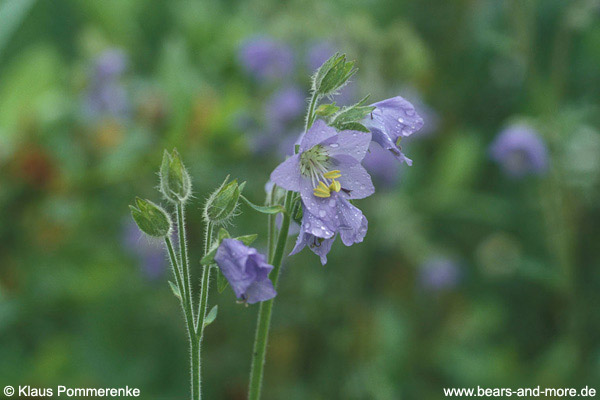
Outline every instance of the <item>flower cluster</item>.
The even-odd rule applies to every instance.
[[[361,163],[366,155],[372,140],[389,150],[398,159],[410,164],[411,160],[404,156],[397,144],[400,138],[411,134],[422,126],[423,122],[409,102],[398,96],[372,105],[370,114],[362,121],[364,125],[370,127],[370,132],[359,130],[343,130],[339,131],[322,120],[317,120],[302,138],[298,148],[298,152],[279,165],[271,174],[271,180],[280,187],[300,194],[303,212],[300,232],[295,246],[291,254],[295,254],[307,246],[320,257],[322,264],[327,263],[327,255],[337,234],[346,246],[361,242],[366,234],[368,223],[365,215],[350,201],[370,196],[375,190],[370,176]]]

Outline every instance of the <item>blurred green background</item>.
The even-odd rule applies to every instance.
[[[190,247],[197,287],[202,236],[201,202],[227,175],[248,181],[246,195],[261,203],[268,177],[300,132],[312,67],[336,49],[349,54],[360,70],[338,101],[347,103],[369,93],[375,102],[401,93],[425,118],[425,128],[402,147],[415,164],[410,168],[391,163],[372,167],[377,194],[357,203],[369,220],[369,231],[363,243],[347,248],[337,241],[324,268],[308,249],[286,261],[273,317],[264,388],[264,399],[443,399],[442,387],[581,387],[600,383],[600,2],[592,0],[568,1],[423,0],[280,1],[3,0],[0,13],[0,383],[41,387],[139,387],[145,399],[183,399],[189,390],[187,341],[182,313],[166,282],[169,277],[162,249],[138,235],[127,210],[136,195],[159,201],[157,172],[164,148],[178,148],[192,176],[196,198],[188,209]],[[237,305],[230,289],[211,293],[209,303],[219,305],[219,317],[207,331],[204,348],[203,389],[207,399],[245,399],[257,307]],[[515,123],[525,123],[537,132],[547,150],[547,169],[520,177],[512,176],[490,157],[490,146],[501,131]],[[266,219],[243,207],[232,234],[260,233],[258,248],[266,246]],[[261,45],[277,55],[262,59]]]

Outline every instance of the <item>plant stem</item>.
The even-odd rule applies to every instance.
[[[180,256],[182,268],[184,284],[185,293],[182,294],[189,305],[191,309],[192,306],[192,300],[190,282],[190,278],[188,266],[187,247],[185,227],[185,223],[183,211],[183,203],[177,203],[177,214],[178,226],[179,240]]]
[[[316,105],[319,99],[319,97],[316,92],[313,92],[311,98],[305,125],[305,132],[309,131],[308,130],[312,125],[314,121],[314,113]]]
[[[270,263],[272,260],[273,254],[275,247],[275,232],[276,226],[275,228],[276,216],[269,213],[268,220],[268,252],[267,257]],[[274,183],[270,192],[267,197],[267,206],[272,206],[274,202],[275,191],[277,186]]]
[[[194,325],[193,315],[190,303],[183,297],[184,289],[184,284],[180,275],[180,271],[175,253],[171,241],[170,237],[165,237],[165,240],[176,281],[181,296],[180,300],[186,321],[187,325],[188,334],[190,342],[191,361],[192,393],[192,400],[200,400],[199,375],[199,344],[197,340]],[[179,226],[180,230],[182,227],[180,224]]]
[[[260,397],[264,368],[266,349],[274,298],[261,303],[259,310],[256,333],[252,358],[249,389],[248,400],[258,400]],[[274,254],[271,261],[274,268],[270,276],[272,280],[274,287],[277,288],[278,280],[287,239],[290,221],[292,192],[287,192],[284,204],[287,212],[283,215],[283,219]]]

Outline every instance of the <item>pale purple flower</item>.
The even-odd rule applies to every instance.
[[[460,268],[456,262],[450,259],[442,257],[435,257],[427,260],[420,266],[419,273],[419,281],[422,287],[429,290],[438,291],[456,287],[460,281],[461,277]]]
[[[276,296],[276,292],[268,276],[273,266],[267,263],[265,256],[261,254],[254,248],[249,247],[237,239],[223,239],[216,253],[214,259],[220,269],[234,291],[236,297],[245,302],[250,304],[271,299]]]
[[[371,133],[346,130],[338,132],[321,120],[317,120],[309,130],[302,138],[299,147],[299,153],[290,157],[278,166],[271,174],[271,180],[283,189],[300,192],[305,210],[319,218],[324,218],[335,213],[337,203],[336,199],[331,197],[331,193],[339,193],[343,199],[360,199],[369,196],[375,192],[370,176],[360,163],[366,154],[371,138]]]
[[[242,44],[239,54],[240,61],[245,70],[251,75],[259,80],[271,80],[283,78],[290,75],[293,71],[294,67],[294,56],[293,52],[287,45],[267,37],[255,37]]]
[[[399,143],[402,138],[407,137],[420,129],[423,125],[423,120],[417,113],[413,105],[402,97],[398,96],[388,99],[372,104],[376,108],[362,122],[371,132],[373,136],[373,141],[377,142],[380,146],[389,151],[400,161],[412,166],[412,161],[403,154]]]
[[[384,149],[377,143],[371,142],[369,149],[363,161],[363,165],[374,179],[376,183],[385,187],[392,187],[397,183],[400,173],[400,166],[395,157],[389,151]]]
[[[336,53],[336,49],[331,42],[325,41],[312,45],[308,51],[306,63],[309,70],[313,72],[320,68],[323,63]]]
[[[500,132],[490,147],[490,154],[492,159],[500,164],[505,173],[514,178],[520,178],[529,174],[536,175],[540,175],[546,172],[548,168],[548,153],[545,143],[539,134],[530,126],[523,124],[516,124],[508,127]]]
[[[348,246],[362,242],[366,234],[368,226],[368,222],[366,218],[358,208],[351,204],[341,192],[332,192],[329,202],[333,210],[319,217],[312,214],[305,208],[303,212],[302,222],[296,244],[290,255],[296,254],[308,245],[311,250],[320,257],[321,262],[324,266],[327,261],[327,255],[336,236],[339,235],[344,245]]]

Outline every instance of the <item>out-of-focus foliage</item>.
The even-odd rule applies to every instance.
[[[288,154],[301,131],[312,70],[335,51],[345,52],[360,70],[334,100],[341,107],[369,93],[373,102],[400,94],[412,102],[425,120],[424,130],[402,143],[404,152],[415,161],[410,169],[378,156],[369,162],[378,193],[359,203],[370,223],[365,242],[347,249],[336,242],[325,268],[308,250],[286,261],[274,313],[264,388],[264,399],[442,399],[442,387],[578,387],[600,383],[600,71],[600,7],[597,0],[499,1],[247,1],[7,1],[0,5],[0,374],[5,384],[50,387],[60,384],[77,387],[138,386],[145,398],[184,398],[188,390],[187,346],[181,312],[169,288],[166,259],[159,245],[139,236],[127,209],[136,195],[159,202],[157,173],[164,149],[178,148],[192,179],[194,192],[188,208],[190,250],[196,287],[199,283],[202,201],[228,176],[247,182],[244,194],[256,203],[262,202],[269,172]],[[211,292],[209,305],[219,304],[219,315],[205,336],[203,389],[208,399],[244,399],[257,306],[240,307],[229,290]],[[502,162],[523,163],[528,150],[508,154],[498,162],[490,158],[490,146],[500,131],[515,124],[528,124],[547,147],[547,171],[517,178],[504,173]],[[232,236],[259,232],[256,246],[266,248],[266,218],[241,203]],[[260,52],[247,48],[260,43]]]

